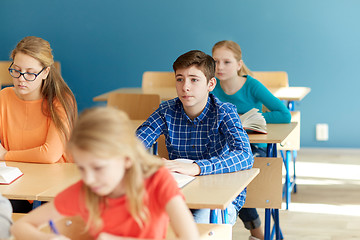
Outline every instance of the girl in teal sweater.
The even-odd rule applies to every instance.
[[[237,108],[237,112],[242,115],[253,108],[257,108],[263,115],[267,123],[289,123],[291,120],[291,114],[285,105],[277,98],[261,83],[252,77],[251,71],[247,68],[242,60],[242,54],[240,46],[236,43],[232,41],[225,40],[215,44],[212,50],[212,54],[216,64],[216,76],[219,81],[212,93],[218,97],[221,101],[233,103]],[[264,239],[261,227],[261,221],[255,208],[242,208],[239,212],[239,216],[246,228],[250,230],[251,235],[249,239]],[[251,144],[254,157],[266,157],[266,144]],[[267,113],[262,111],[264,105],[268,109]]]

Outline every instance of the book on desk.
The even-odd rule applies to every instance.
[[[258,109],[254,108],[252,108],[252,109],[245,113],[239,116],[243,127],[246,131],[251,132],[263,133],[265,134],[267,133],[266,124],[265,118],[263,116],[259,111]]]
[[[177,183],[179,188],[182,188],[189,183],[195,179],[195,177],[193,176],[188,175],[175,172],[171,172],[172,176],[173,176]],[[175,159],[175,161],[188,164],[192,164],[194,161],[195,160],[186,159],[182,159],[178,158],[180,159]]]
[[[6,185],[10,184],[16,180],[16,179],[20,178],[23,174],[20,169],[16,167],[12,167],[6,166],[5,162],[1,162],[3,163],[0,163],[0,184],[4,184]]]

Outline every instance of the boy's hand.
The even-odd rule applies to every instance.
[[[174,160],[170,160],[163,158],[162,158],[164,162],[166,167],[171,171],[180,173],[188,175],[195,176],[200,174],[200,167],[195,163],[190,164],[188,163],[179,162]]]

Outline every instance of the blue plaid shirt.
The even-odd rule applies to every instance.
[[[199,166],[201,171],[199,175],[226,173],[249,169],[253,166],[253,158],[247,133],[242,127],[236,108],[233,104],[220,102],[214,95],[210,94],[205,107],[201,114],[196,118],[192,120],[187,116],[183,108],[181,101],[177,98],[161,103],[158,109],[137,129],[136,133],[139,139],[144,143],[147,148],[150,148],[161,134],[164,134],[165,140],[169,155],[169,159],[184,158],[194,160]],[[246,193],[245,188],[233,203],[239,211],[245,201]]]

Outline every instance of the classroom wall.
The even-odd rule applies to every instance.
[[[296,105],[296,109],[302,111],[301,128],[301,147],[313,147],[360,148],[359,97],[360,82],[358,76],[360,49],[359,9],[360,1],[354,0],[307,0],[299,1],[277,0],[228,0],[224,1],[206,0],[186,0],[182,1],[160,0],[76,0],[72,1],[60,0],[1,0],[0,5],[0,60],[8,60],[9,54],[18,41],[28,35],[39,36],[49,41],[54,51],[55,59],[61,62],[63,76],[75,93],[80,110],[96,105],[91,98],[104,92],[121,87],[140,87],[142,74],[146,70],[163,71],[171,71],[172,62],[181,54],[192,49],[199,49],[211,54],[211,46],[218,41],[228,39],[238,42],[243,50],[243,58],[250,69],[257,71],[283,70],[288,72],[290,85],[311,87],[312,91],[305,99]],[[329,141],[319,143],[315,139],[315,123],[329,123]]]

